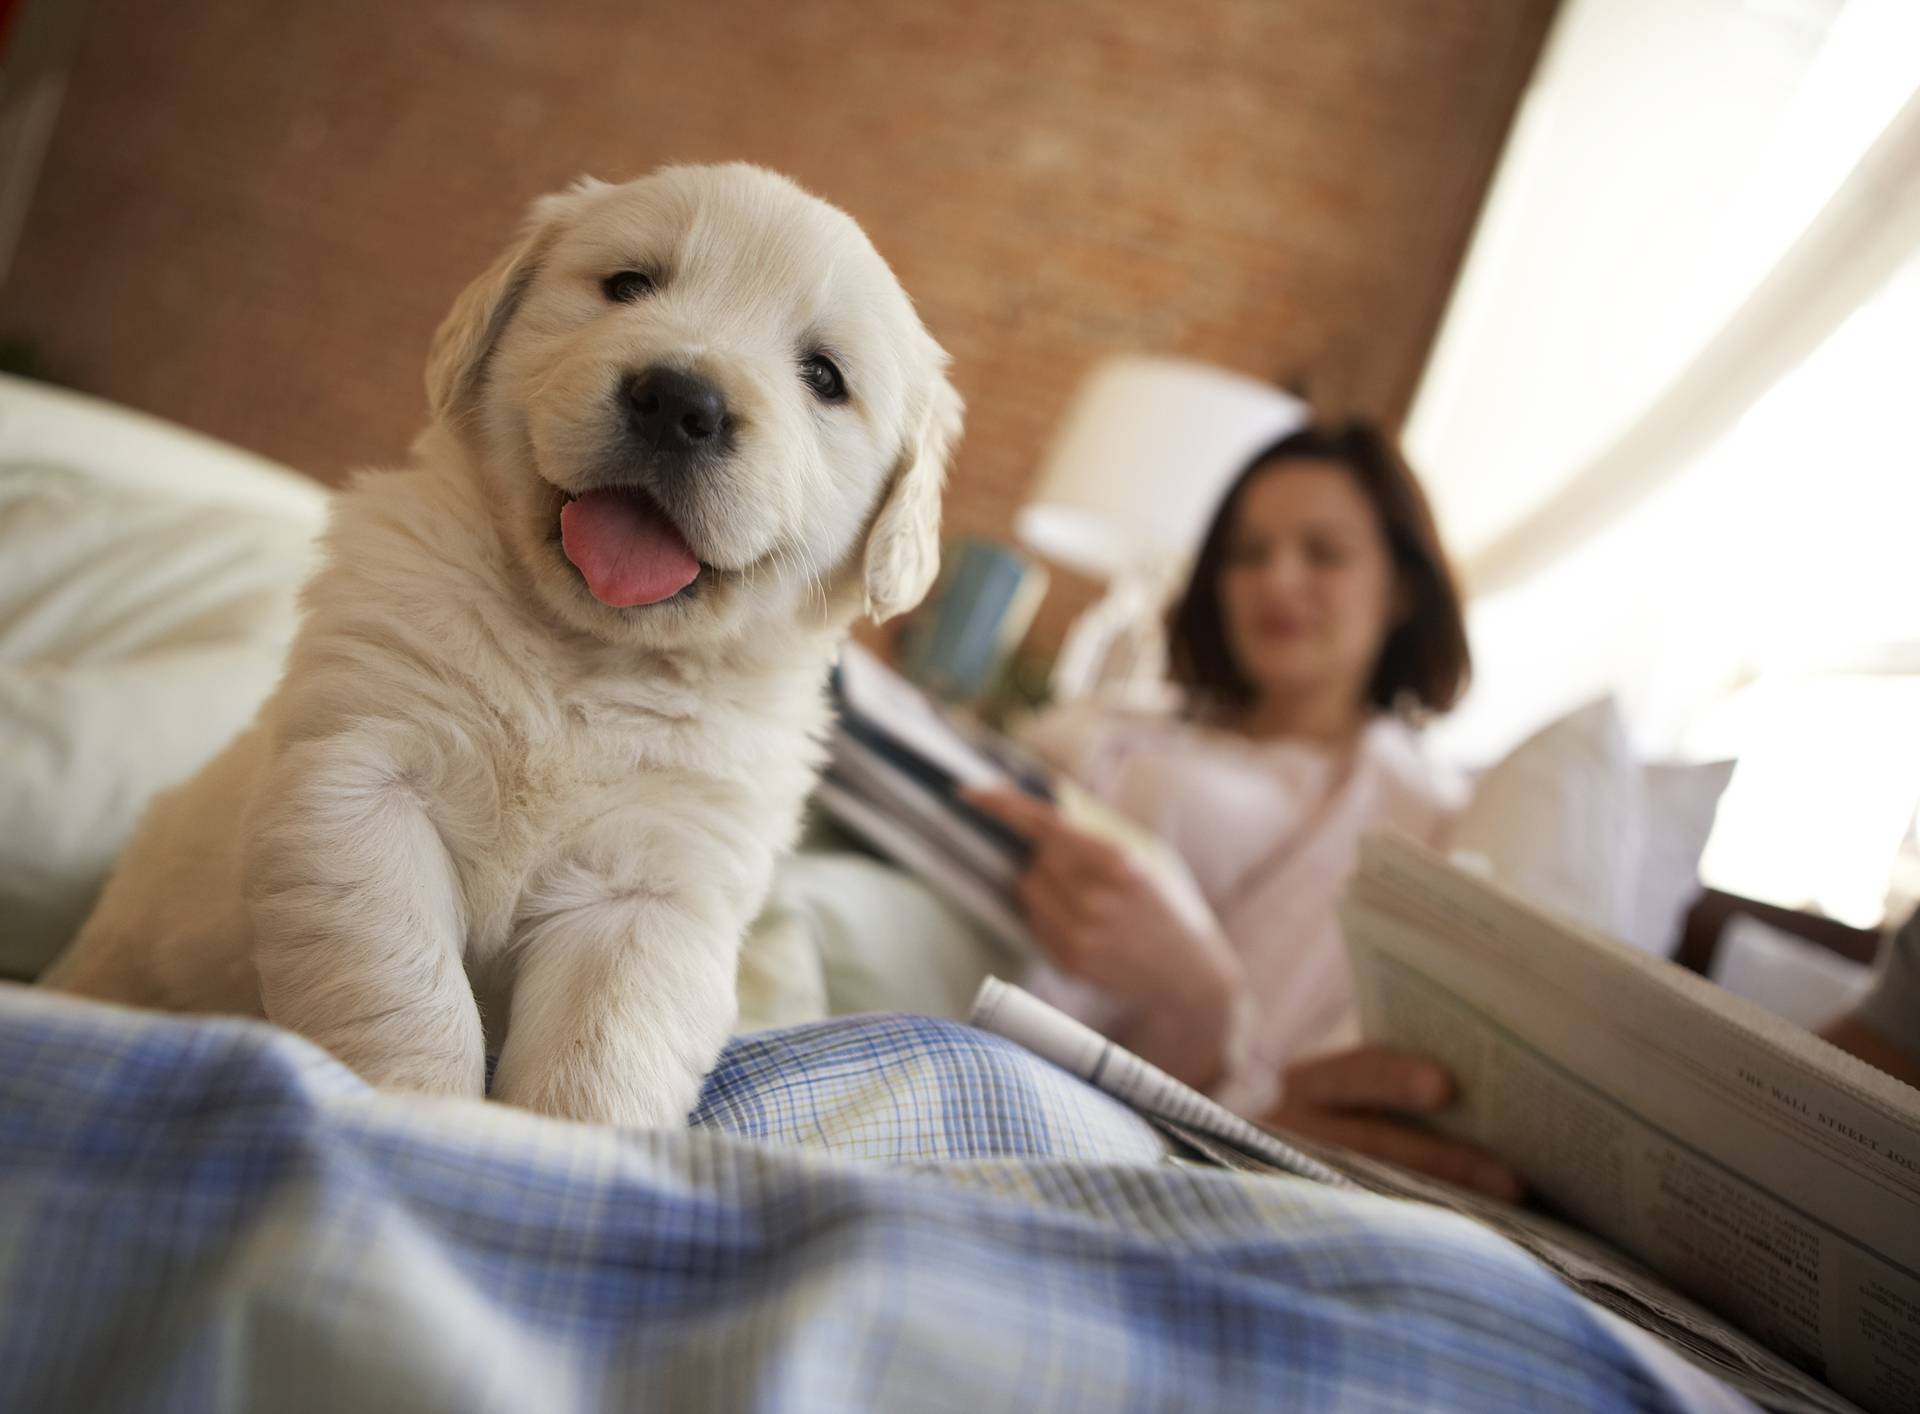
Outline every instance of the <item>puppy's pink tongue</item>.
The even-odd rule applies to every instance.
[[[561,515],[562,546],[569,560],[578,568],[595,598],[611,607],[629,607],[656,603],[673,595],[697,578],[700,564],[676,528],[645,496],[613,489],[591,491],[564,506]]]

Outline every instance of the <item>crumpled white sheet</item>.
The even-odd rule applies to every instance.
[[[275,684],[296,623],[298,588],[310,571],[328,498],[323,488],[241,453],[108,405],[7,379],[0,381],[0,794],[0,975],[29,979],[59,952],[83,919],[108,871],[154,793],[189,776],[242,728]]]

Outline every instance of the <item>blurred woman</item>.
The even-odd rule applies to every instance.
[[[1350,1039],[1351,980],[1333,909],[1364,831],[1387,826],[1437,846],[1464,800],[1464,784],[1423,752],[1418,723],[1456,703],[1468,679],[1469,655],[1458,593],[1422,490],[1391,442],[1371,426],[1357,423],[1294,433],[1255,455],[1220,503],[1171,620],[1171,666],[1187,702],[1180,714],[1152,716],[1078,704],[1044,716],[1022,735],[1029,746],[1169,844],[1187,864],[1196,889],[1175,887],[1045,803],[1013,792],[982,795],[978,801],[1033,837],[1036,849],[1019,891],[1033,934],[1051,966],[1032,985],[1117,1040],[1248,1115],[1272,1105],[1287,1064]]]

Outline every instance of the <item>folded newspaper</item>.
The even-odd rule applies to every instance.
[[[1053,802],[1073,824],[1124,846],[1148,869],[1166,878],[1171,888],[1192,888],[1180,857],[1153,835],[1021,750],[1014,742],[949,714],[869,652],[849,643],[832,678],[837,713],[828,764],[814,795],[821,808],[840,825],[940,893],[1018,955],[1028,955],[1033,945],[1014,895],[1017,880],[1027,860],[1028,842],[1012,827],[968,803],[960,792],[968,788],[1020,789]]]
[[[1259,1128],[1021,990],[990,978],[971,1018],[1126,1101],[1194,1153],[1233,1169],[1310,1178],[1436,1204],[1483,1222],[1532,1254],[1595,1304],[1767,1408],[1795,1411],[1920,1409],[1920,1170],[1920,1095],[1681,969],[1538,913],[1410,843],[1383,836],[1368,840],[1343,913],[1368,1038],[1431,1053],[1456,1071],[1463,1096],[1444,1126],[1511,1159],[1554,1213],[1517,1209],[1352,1153]]]
[[[1735,1329],[1871,1411],[1920,1410],[1920,1093],[1689,971],[1526,906],[1406,840],[1380,835],[1364,841],[1360,866],[1341,909],[1365,1036],[1432,1055],[1455,1073],[1462,1097],[1440,1126],[1506,1157],[1557,1215],[1630,1256],[1722,1320],[1692,1318],[1669,1297],[1631,1292],[1673,1322],[1675,1336],[1714,1350],[1735,1348]]]

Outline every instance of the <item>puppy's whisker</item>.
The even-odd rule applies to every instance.
[[[549,367],[534,376],[530,388],[531,400],[537,400],[551,392],[555,384],[563,382],[568,373],[563,366]]]
[[[825,574],[814,555],[808,551],[805,556],[807,563],[808,576],[819,599],[823,612],[827,608],[828,596]]]
[[[789,542],[778,549],[777,553],[783,566],[797,570],[802,580],[802,588],[809,599],[816,593],[822,592],[821,578],[810,553],[805,545],[798,542]]]
[[[802,583],[802,594],[807,599],[812,599],[816,577],[802,547],[790,544],[781,547],[775,552],[777,565],[784,571],[797,571]]]

